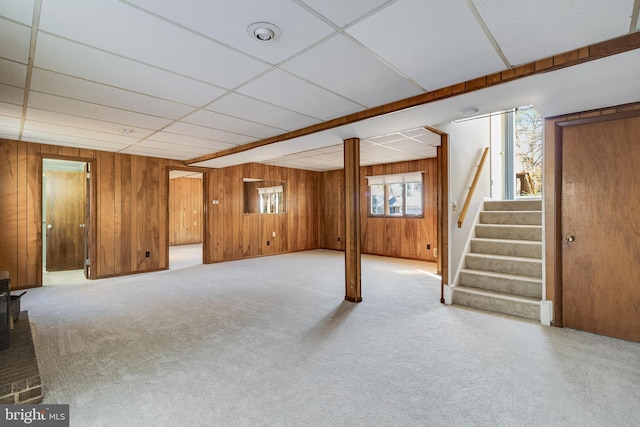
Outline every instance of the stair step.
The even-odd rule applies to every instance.
[[[532,298],[510,295],[498,292],[480,289],[460,285],[453,288],[452,300],[453,304],[461,305],[506,314],[532,319],[540,320],[540,298]]]
[[[465,267],[469,269],[519,275],[538,278],[542,278],[542,261],[537,259],[497,255],[493,255],[469,253],[465,257]]]
[[[542,211],[542,199],[527,199],[525,200],[517,200],[495,201],[484,201],[484,210],[487,211]]]
[[[542,280],[538,278],[509,274],[467,269],[460,270],[459,285],[504,293],[519,296],[541,299],[542,295]]]
[[[500,224],[523,225],[542,225],[542,216],[540,211],[484,211],[480,213],[480,223],[485,224]]]
[[[497,239],[472,238],[470,242],[470,248],[472,253],[478,253],[509,256],[522,257],[538,259],[542,259],[542,242],[523,240]]]
[[[517,240],[542,241],[542,227],[539,225],[515,225],[477,224],[475,228],[476,237],[482,238],[504,239]]]

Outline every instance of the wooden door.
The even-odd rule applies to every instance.
[[[628,340],[640,341],[640,120],[640,116],[613,120],[563,126],[562,134],[562,310],[564,326]]]
[[[85,223],[85,172],[55,171],[50,169],[46,174],[46,231],[47,235],[46,244],[46,271],[57,271],[79,269],[84,269],[84,254],[85,228],[81,226]]]
[[[90,219],[91,191],[91,178],[90,163],[85,163],[85,189],[84,212],[84,222],[81,226],[83,229],[84,248],[83,255],[83,263],[84,275],[86,279],[90,279],[90,263],[89,265],[90,257],[90,229],[92,225]]]

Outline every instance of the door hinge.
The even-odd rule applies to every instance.
[[[85,261],[85,265],[88,266],[90,265],[90,260],[88,257]]]

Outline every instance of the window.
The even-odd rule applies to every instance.
[[[368,177],[369,215],[374,216],[407,217],[423,217],[423,172],[414,172],[402,174],[374,176]]]
[[[260,213],[284,213],[283,192],[283,186],[275,186],[273,187],[269,187],[257,188],[259,196],[260,202]]]

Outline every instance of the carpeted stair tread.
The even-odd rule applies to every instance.
[[[530,199],[524,200],[520,200],[500,201],[484,201],[484,210],[487,211],[542,211],[542,199]]]
[[[470,269],[462,269],[460,272],[460,285],[473,288],[481,289],[515,295],[540,299],[542,294],[542,279],[527,276]]]
[[[497,255],[469,253],[465,258],[465,267],[472,269],[489,271],[521,275],[535,277],[542,277],[542,260],[531,258]]]
[[[507,239],[479,238],[472,238],[470,244],[472,253],[498,255],[515,256],[527,258],[542,259],[542,241]]]
[[[494,291],[460,285],[455,287],[453,295],[453,300],[454,304],[463,305],[490,311],[538,320],[540,319],[540,298],[520,296]]]
[[[485,224],[494,224],[517,225],[541,225],[542,218],[539,211],[484,211],[480,213],[480,223]]]
[[[517,225],[495,224],[477,224],[475,228],[477,238],[489,238],[514,240],[542,241],[542,225]]]

